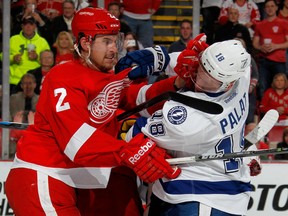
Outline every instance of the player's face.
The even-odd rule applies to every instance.
[[[95,39],[91,45],[91,50],[90,59],[93,64],[101,71],[103,72],[107,72],[113,68],[113,67],[117,62],[117,54],[118,52],[116,44],[117,45],[118,36],[116,35],[97,35]]]
[[[215,79],[207,73],[201,64],[200,62],[197,72],[197,73],[195,85],[195,90],[199,92],[217,92],[221,86],[222,84],[221,82]]]

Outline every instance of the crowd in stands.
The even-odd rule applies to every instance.
[[[251,81],[249,91],[250,113],[246,124],[257,123],[267,110],[272,108],[277,109],[282,119],[288,119],[288,92],[287,88],[288,62],[288,0],[219,0],[215,1],[203,0],[201,6],[201,14],[203,18],[201,25],[201,31],[207,35],[207,44],[232,39],[240,39],[252,57]],[[62,64],[73,59],[73,38],[71,32],[71,22],[76,11],[84,7],[97,7],[97,1],[64,0],[60,1],[42,0],[13,0],[11,4],[11,27],[10,50],[10,85],[11,103],[10,107],[11,121],[21,114],[25,118],[21,119],[26,122],[29,111],[34,111],[36,102],[41,91],[41,85],[46,75],[51,68],[58,64]],[[151,18],[157,11],[161,4],[161,0],[147,1],[124,0],[120,1],[105,1],[107,10],[121,21],[121,31],[123,35],[123,48],[119,52],[118,60],[131,51],[142,49],[153,46],[153,23]],[[192,37],[192,23],[188,20],[182,20],[179,27],[180,32],[179,39],[167,47],[168,53],[182,51]],[[0,36],[2,44],[2,30],[0,26]],[[29,84],[25,79],[30,79]],[[2,23],[2,13],[0,19]],[[32,88],[34,93],[30,92]]]

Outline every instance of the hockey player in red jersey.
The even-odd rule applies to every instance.
[[[27,130],[17,145],[17,151],[13,165],[6,182],[5,189],[10,206],[18,216],[45,215],[72,216],[85,215],[125,215],[134,216],[141,214],[141,208],[136,188],[134,171],[143,181],[152,182],[162,177],[175,178],[180,174],[180,169],[171,166],[164,160],[169,156],[150,139],[143,139],[142,135],[137,136],[128,143],[117,139],[118,125],[115,112],[118,108],[129,109],[165,91],[183,87],[183,80],[177,76],[149,85],[142,83],[137,84],[130,79],[137,79],[155,71],[163,71],[168,63],[169,57],[165,50],[159,46],[147,49],[140,53],[145,58],[152,59],[153,65],[140,65],[135,69],[127,69],[115,75],[112,70],[117,60],[117,44],[119,40],[120,21],[103,9],[97,8],[84,8],[76,13],[72,23],[72,30],[75,37],[75,49],[80,57],[72,61],[53,67],[45,78],[36,111],[34,125],[29,126]]]

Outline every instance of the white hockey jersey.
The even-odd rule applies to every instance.
[[[183,157],[195,155],[238,152],[243,150],[244,141],[243,137],[245,122],[248,112],[248,89],[250,78],[250,70],[247,69],[246,75],[238,80],[230,90],[222,94],[214,94],[196,93],[189,91],[183,93],[185,95],[210,101],[216,102],[222,105],[224,109],[223,114],[215,115],[204,113],[174,101],[170,101],[166,102],[162,110],[156,112],[148,120],[146,125],[142,130],[143,133],[155,141],[161,147],[167,149],[170,154],[174,157]],[[249,200],[251,188],[249,171],[242,158],[236,158],[228,160],[215,160],[181,165],[182,173],[178,178],[172,180],[166,179],[161,179],[155,182],[153,186],[153,193],[161,199],[165,201],[173,204],[190,201],[197,201],[212,207],[232,214],[245,215]]]

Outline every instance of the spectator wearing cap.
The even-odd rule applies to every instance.
[[[10,38],[10,94],[16,93],[17,85],[24,74],[29,70],[36,68],[40,66],[39,59],[39,53],[50,48],[47,41],[36,32],[36,21],[33,17],[29,17],[22,20],[22,29],[19,34],[15,35]],[[2,58],[2,52],[1,54],[1,60]]]
[[[12,16],[12,21],[11,36],[16,35],[22,30],[22,26],[21,26],[23,19],[30,17],[33,17],[35,20],[38,34],[43,37],[49,42],[52,40],[51,31],[51,23],[49,19],[37,9],[37,0],[25,0],[24,3],[23,7],[21,12],[15,16]]]

